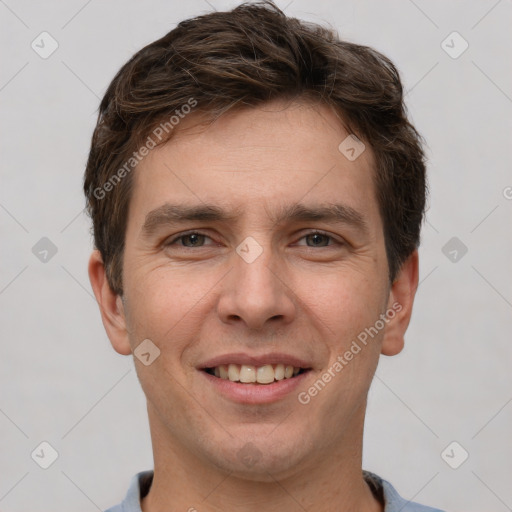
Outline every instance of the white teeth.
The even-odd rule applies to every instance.
[[[229,364],[228,369],[228,377],[230,381],[239,381],[240,373],[240,369],[238,365],[233,364]]]
[[[291,378],[299,374],[301,368],[288,365],[280,364],[272,365],[268,364],[257,367],[253,365],[244,365],[230,364],[228,365],[223,365],[213,368],[213,372],[215,376],[225,380],[229,380],[235,382],[250,383],[269,384],[273,382]]]
[[[262,384],[266,384],[270,383],[274,381],[274,376],[275,376],[273,367],[270,365],[265,365],[257,368],[257,382]]]
[[[284,365],[282,364],[277,364],[274,370],[274,376],[276,380],[281,380],[285,378],[285,374]]]
[[[256,382],[256,370],[254,366],[248,365],[242,365],[240,370],[239,377],[240,382],[247,383]]]
[[[228,379],[228,367],[225,365],[221,365],[219,368],[220,378],[224,379]]]

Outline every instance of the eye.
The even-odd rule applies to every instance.
[[[314,231],[303,236],[300,240],[306,240],[306,245],[309,247],[326,247],[334,244],[328,242],[334,242],[339,245],[340,243],[331,236],[326,233],[319,231]],[[302,243],[297,245],[303,245]]]
[[[165,243],[165,246],[178,245],[182,247],[192,248],[196,247],[200,247],[204,246],[205,239],[210,239],[210,237],[198,232],[189,232],[175,237]],[[175,243],[181,240],[181,244],[177,244]]]
[[[202,233],[195,231],[183,233],[172,238],[164,243],[165,246],[174,246],[188,248],[195,248],[204,247],[211,244],[204,243],[208,240],[213,241],[210,237]],[[305,245],[308,247],[330,247],[334,245],[343,245],[341,241],[335,240],[333,236],[321,231],[313,231],[301,237],[296,245]],[[299,243],[304,241],[307,243]]]

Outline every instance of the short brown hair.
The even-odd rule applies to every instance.
[[[376,162],[374,181],[383,224],[390,280],[394,280],[402,264],[418,246],[427,190],[422,139],[407,118],[399,73],[390,60],[372,48],[340,40],[332,30],[287,16],[270,1],[245,3],[228,12],[214,12],[183,21],[165,36],[141,49],[118,71],[102,100],[85,173],[84,186],[88,211],[92,219],[95,245],[102,255],[109,284],[114,292],[122,295],[122,260],[133,177],[129,170],[136,165],[135,153],[157,128],[194,101],[198,111],[213,119],[229,110],[252,107],[277,99],[309,99],[330,106],[350,132],[372,147]],[[168,141],[174,130],[168,129],[159,143]]]

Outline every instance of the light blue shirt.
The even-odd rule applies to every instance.
[[[363,475],[366,481],[370,486],[375,495],[383,501],[384,505],[384,512],[443,512],[443,511],[408,501],[402,498],[390,483],[370,472],[364,471]],[[133,477],[128,491],[124,500],[121,504],[108,509],[106,512],[141,512],[140,499],[146,495],[149,491],[153,476],[153,471],[145,471],[137,474]]]

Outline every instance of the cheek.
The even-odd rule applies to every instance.
[[[126,282],[125,291],[129,308],[130,325],[133,336],[138,338],[142,337],[154,340],[158,345],[168,338],[181,322],[186,322],[190,313],[198,299],[199,291],[192,280],[185,282],[175,277],[169,272],[157,272],[143,273],[139,271],[131,272],[131,279]]]
[[[171,267],[165,264],[157,267],[145,268],[142,264],[137,270],[133,269],[125,287],[129,305],[130,343],[136,346],[144,339],[149,338],[159,347],[163,361],[169,366],[186,363],[187,355],[201,339],[201,329],[211,307],[210,299],[220,278],[218,273],[213,270],[196,272],[188,268]]]
[[[327,275],[314,274],[309,277],[304,275],[297,282],[297,295],[318,320],[323,331],[331,341],[330,343],[341,349],[367,327],[373,324],[378,317],[386,303],[385,287],[373,270],[369,269],[365,272],[355,272],[349,268],[333,270]]]

